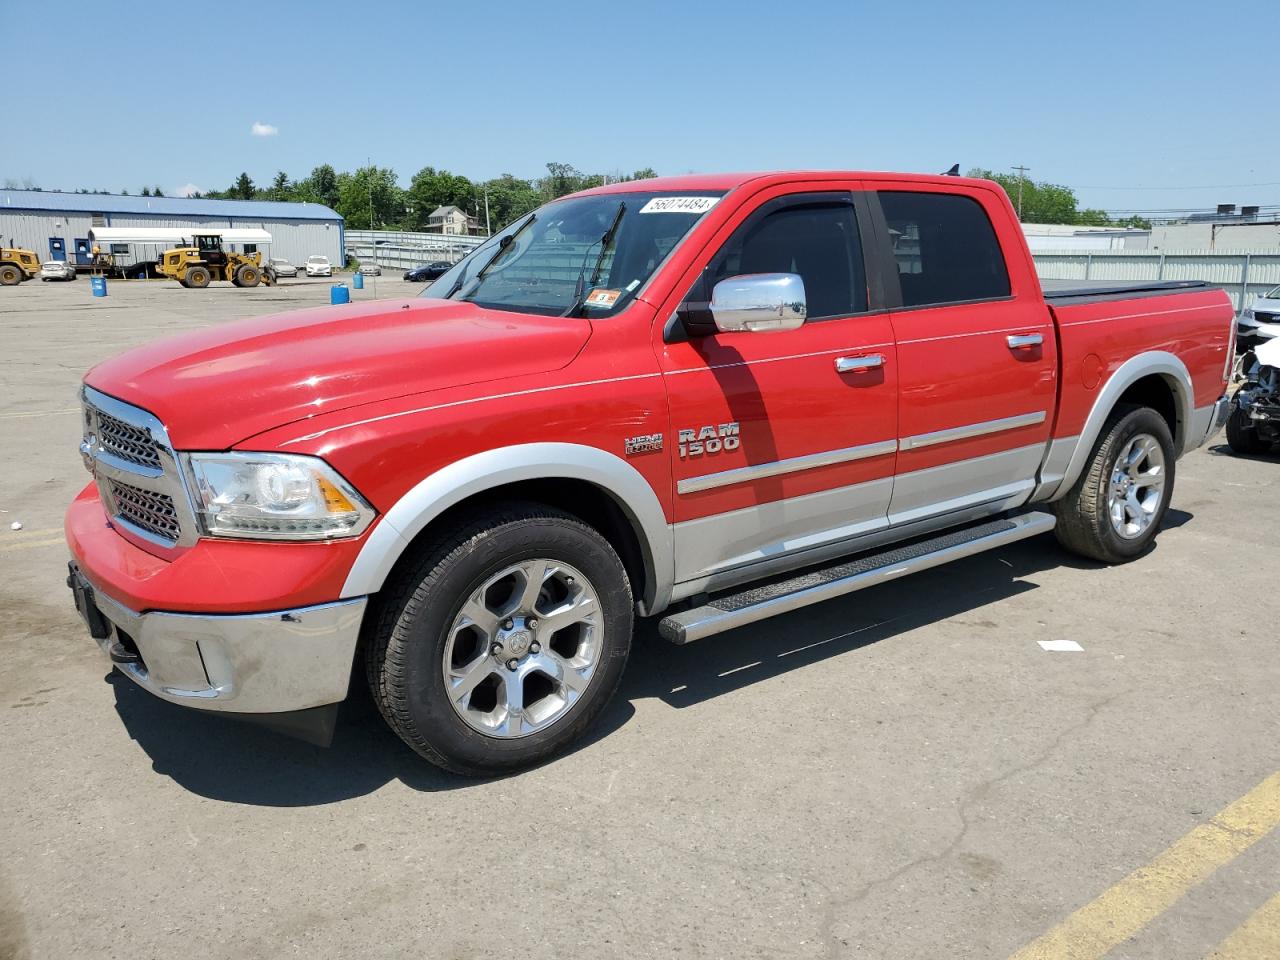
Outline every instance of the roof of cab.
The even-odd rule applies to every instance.
[[[799,170],[795,171],[753,172],[712,174],[693,174],[617,182],[581,191],[573,196],[639,192],[690,191],[727,191],[757,181],[763,186],[781,183],[804,181],[874,179],[945,185],[982,185],[990,188],[990,182],[963,177],[876,171],[848,171]]]

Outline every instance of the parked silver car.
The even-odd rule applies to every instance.
[[[296,277],[299,269],[285,258],[270,258],[269,265],[272,269],[277,277]]]
[[[74,264],[67,261],[53,260],[42,263],[40,273],[41,281],[58,280],[76,280],[76,269]]]

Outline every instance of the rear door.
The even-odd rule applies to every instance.
[[[772,188],[726,222],[694,266],[696,279],[684,295],[687,301],[706,302],[716,281],[749,273],[798,273],[804,280],[809,317],[798,330],[763,333],[735,332],[689,338],[676,323],[668,326],[657,348],[670,402],[677,582],[699,581],[711,585],[746,578],[746,572],[886,526],[896,447],[897,387],[892,331],[878,291],[870,292],[858,211],[866,205],[848,182]]]
[[[871,196],[885,268],[892,327],[897,346],[899,454],[888,518],[897,525],[986,503],[996,510],[1022,503],[1030,493],[1049,438],[1053,418],[1058,362],[1053,325],[1034,274],[1025,265],[1024,243],[1004,198],[979,187],[885,182]]]

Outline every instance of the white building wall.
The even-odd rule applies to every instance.
[[[272,233],[273,242],[269,250],[263,251],[266,256],[283,257],[298,265],[314,254],[326,255],[335,266],[344,263],[341,220],[220,218],[203,216],[161,216],[116,213],[106,215],[104,225],[115,227],[170,227],[180,229],[191,227],[194,233],[202,227],[259,227]],[[87,237],[92,225],[92,213],[52,211],[16,211],[0,209],[0,237],[5,245],[24,247],[34,250],[42,260],[50,259],[49,237],[64,237],[69,259],[74,259],[74,240]],[[155,245],[134,245],[131,262],[143,259],[155,259],[162,247]]]

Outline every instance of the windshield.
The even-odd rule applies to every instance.
[[[563,314],[580,304],[582,313],[593,318],[612,315],[627,305],[695,223],[718,202],[722,192],[687,194],[640,192],[596,195],[557,200],[516,221],[480,245],[470,256],[458,263],[423,292],[423,297],[465,300],[496,309],[551,315]],[[616,220],[617,226],[606,243],[601,243]],[[583,275],[585,286],[579,291],[578,276]]]
[[[1260,299],[1271,300],[1280,300],[1280,285],[1269,290],[1262,294]]]

